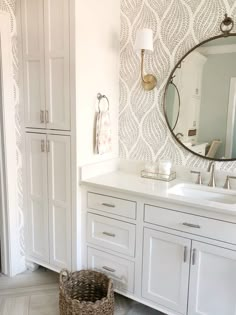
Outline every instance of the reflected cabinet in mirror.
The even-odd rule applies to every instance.
[[[168,126],[172,133],[180,144],[192,152],[206,158],[218,160],[229,160],[236,159],[236,52],[236,34],[229,31],[219,36],[210,39],[198,45],[185,55],[172,72],[166,87],[164,101],[164,111]]]

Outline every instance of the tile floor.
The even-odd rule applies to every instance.
[[[4,276],[0,276],[0,315],[59,315],[58,302],[58,275],[42,268],[37,271],[32,273],[28,272],[11,279]],[[116,294],[115,315],[165,315],[161,313],[138,303]]]

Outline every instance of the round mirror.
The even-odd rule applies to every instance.
[[[236,160],[236,38],[235,34],[227,34],[227,36],[222,35],[210,39],[198,45],[185,55],[172,72],[166,87],[164,101],[164,112],[168,126],[175,138],[187,149],[193,153],[209,159],[218,160]]]

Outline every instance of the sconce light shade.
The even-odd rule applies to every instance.
[[[143,49],[148,51],[153,52],[153,31],[150,29],[145,28],[143,29],[138,30],[136,34],[136,38],[134,48],[136,52],[138,52]]]
[[[155,88],[157,84],[157,82],[156,77],[151,74],[148,74],[144,75],[144,55],[146,51],[153,52],[153,32],[151,29],[143,28],[145,29],[138,30],[136,34],[136,38],[134,48],[135,51],[141,54],[141,76],[142,84],[143,88],[147,91],[149,91]]]

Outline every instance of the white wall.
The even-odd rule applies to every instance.
[[[229,99],[230,81],[231,77],[236,77],[236,66],[235,61],[236,57],[236,53],[231,53],[229,54],[219,54],[209,55],[206,63],[204,67],[202,83],[202,99],[200,111],[199,141],[206,141],[209,143],[214,139],[220,139],[222,142],[216,155],[216,158],[220,158],[225,155],[225,146],[227,126],[228,105]]]
[[[120,37],[120,0],[113,1],[109,0],[87,0],[85,1],[76,1],[76,7],[75,11],[76,17],[76,96],[77,122],[77,137],[78,149],[77,153],[79,165],[102,161],[118,156],[118,121],[119,87],[119,61],[120,49],[119,45]],[[94,131],[95,119],[97,108],[97,99],[96,97],[98,92],[107,95],[110,101],[110,112],[112,124],[112,129],[113,149],[111,153],[100,156],[94,153]]]

